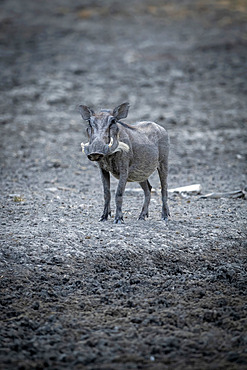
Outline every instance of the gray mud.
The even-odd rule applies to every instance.
[[[154,173],[150,181],[155,190],[152,196],[148,221],[137,221],[143,199],[138,183],[128,185],[124,199],[124,225],[113,225],[113,218],[103,223],[97,222],[104,207],[99,171],[81,152],[80,143],[86,140],[85,125],[76,109],[80,103],[97,108],[111,108],[125,101],[132,103],[127,123],[150,119],[167,128],[171,139],[169,188],[198,183],[202,184],[202,193],[235,191],[247,185],[247,145],[246,124],[247,6],[245,1],[131,1],[59,1],[1,0],[0,52],[1,56],[1,105],[1,244],[0,274],[1,280],[0,369],[20,369],[247,369],[246,276],[246,198],[199,199],[195,196],[169,195],[170,219],[168,228],[161,220],[161,205],[158,176]],[[112,179],[113,196],[118,181]]]

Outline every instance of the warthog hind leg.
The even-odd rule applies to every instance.
[[[160,162],[160,164],[158,170],[159,175],[161,184],[161,188],[162,206],[162,219],[166,221],[167,223],[168,219],[168,216],[170,216],[170,214],[167,202],[168,195],[167,188],[167,183],[168,167],[167,162]]]

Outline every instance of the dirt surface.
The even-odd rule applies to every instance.
[[[191,1],[80,1],[2,0],[0,33],[1,75],[0,119],[1,135],[1,244],[0,273],[1,282],[0,349],[0,365],[1,369],[196,369],[247,369],[246,276],[246,198],[199,199],[197,195],[183,196],[169,194],[171,216],[168,227],[161,219],[161,205],[158,175],[154,174],[150,179],[153,189],[148,221],[137,220],[144,199],[138,184],[128,184],[124,200],[124,225],[114,225],[112,220],[97,222],[103,210],[103,194],[97,167],[81,153],[80,143],[86,140],[85,127],[77,110],[78,104],[86,104],[95,108],[112,108],[126,100],[132,104],[127,122],[153,119],[168,130],[171,140],[169,183],[170,188],[198,183],[202,184],[202,194],[243,189],[247,183],[246,84],[247,50],[247,1]],[[118,181],[112,179],[113,195]]]

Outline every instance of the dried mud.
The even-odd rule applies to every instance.
[[[168,129],[171,140],[169,188],[198,183],[202,184],[202,193],[233,191],[246,187],[247,136],[246,131],[246,61],[247,9],[245,1],[132,1],[51,1],[1,1],[0,53],[1,57],[1,116],[1,243],[0,276],[1,280],[0,369],[247,369],[246,295],[246,198],[200,199],[195,195],[185,197],[169,194],[170,219],[168,227],[161,220],[161,206],[158,177],[156,173],[150,179],[153,189],[148,221],[137,221],[143,199],[137,184],[128,184],[124,200],[124,225],[113,225],[113,218],[104,223],[98,222],[103,208],[103,198],[98,170],[81,152],[80,143],[85,140],[85,128],[76,107],[83,103],[96,108],[111,108],[125,101],[132,103],[127,123],[150,118]],[[118,182],[112,178],[112,196]]]

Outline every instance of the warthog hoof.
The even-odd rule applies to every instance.
[[[163,219],[161,220],[164,220],[167,226],[168,226],[168,217],[166,216],[161,218]]]
[[[115,224],[124,224],[123,218],[122,217],[120,218],[115,218],[114,223]]]

